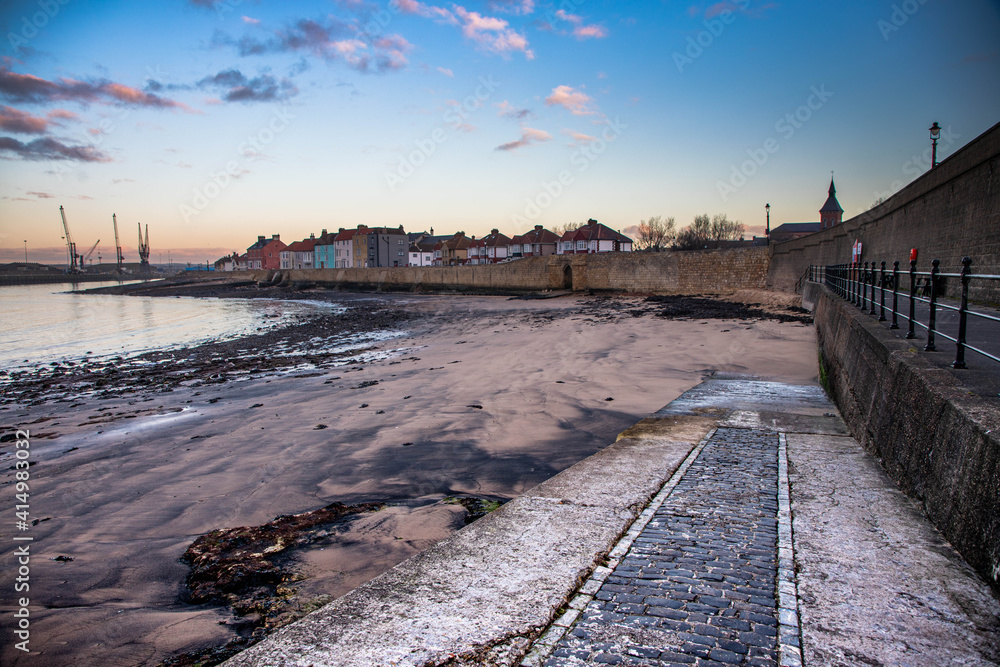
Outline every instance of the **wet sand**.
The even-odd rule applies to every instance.
[[[715,369],[788,382],[809,382],[817,377],[815,337],[812,325],[761,319],[667,319],[656,316],[665,306],[638,298],[568,297],[530,301],[487,296],[383,296],[378,307],[394,314],[378,327],[407,331],[404,335],[375,343],[360,357],[314,355],[309,368],[297,363],[220,371],[220,350],[189,362],[180,354],[164,363],[164,378],[130,384],[128,391],[74,399],[56,386],[35,388],[31,400],[0,404],[0,435],[25,426],[32,430],[32,526],[31,655],[15,651],[5,636],[2,663],[22,665],[156,665],[177,654],[223,644],[254,626],[223,607],[182,603],[187,566],[178,560],[194,539],[214,529],[263,524],[280,515],[306,512],[333,503],[383,502],[386,509],[352,518],[294,555],[294,603],[303,611],[352,589],[465,525],[463,506],[444,502],[445,497],[467,495],[503,500],[512,498],[612,442],[618,433],[667,403]],[[3,488],[11,489],[13,442],[0,442]],[[13,550],[9,528],[1,528],[0,557],[10,563]],[[6,592],[0,614],[11,619],[12,592]],[[266,358],[269,343],[261,340],[258,352]]]

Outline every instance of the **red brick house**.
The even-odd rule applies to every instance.
[[[274,234],[270,240],[267,240],[265,236],[258,236],[257,242],[247,248],[247,268],[251,270],[258,269],[280,269],[280,252],[287,247],[280,239],[279,234]]]

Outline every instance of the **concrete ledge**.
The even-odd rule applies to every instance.
[[[825,289],[815,295],[817,336],[830,390],[854,438],[878,458],[888,474],[906,494],[921,502],[928,517],[981,576],[1000,592],[1000,400],[977,396],[963,386],[958,374],[934,365],[926,353],[917,353],[917,342],[896,338],[887,328]]]
[[[559,474],[477,522],[301,620],[285,628],[225,663],[231,666],[295,665],[340,667],[386,665],[484,665],[516,663],[587,576],[596,567],[689,452],[715,424],[714,416],[676,416],[641,421],[641,435],[624,438]]]

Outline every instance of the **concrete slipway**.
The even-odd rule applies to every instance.
[[[786,385],[717,374],[620,435],[616,442],[450,537],[226,662],[229,666],[522,665],[630,664],[861,665],[1000,665],[1000,601],[849,435],[836,410],[818,387]],[[649,550],[669,553],[679,538],[667,529],[688,503],[685,494],[706,479],[739,473],[752,462],[741,460],[742,433],[758,436],[763,470],[776,478],[775,492],[741,494],[745,507],[771,515],[777,535],[750,565],[769,562],[767,592],[757,575],[749,575],[752,597],[726,591],[710,597],[688,565],[664,564],[666,574],[649,574],[649,564],[666,562]],[[707,456],[727,441],[734,464],[722,465]],[[684,533],[680,539],[704,559],[714,557]],[[735,520],[722,516],[722,532]],[[652,584],[667,592],[650,594]]]

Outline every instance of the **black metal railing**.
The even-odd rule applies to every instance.
[[[964,257],[960,274],[941,272],[939,259],[932,260],[930,271],[916,271],[917,260],[910,260],[908,270],[900,270],[900,262],[894,261],[889,268],[885,262],[857,262],[827,266],[811,266],[808,273],[808,281],[825,284],[837,294],[881,321],[890,321],[888,328],[899,329],[901,320],[907,327],[905,338],[916,339],[918,329],[926,334],[925,352],[937,351],[937,337],[956,344],[956,356],[952,368],[967,369],[966,352],[974,352],[996,363],[1000,363],[1000,312],[984,308],[973,309],[969,307],[969,292],[972,281],[992,281],[991,288],[1000,287],[1000,275],[976,275],[971,272],[972,258]],[[941,299],[947,281],[958,280],[959,299]],[[974,324],[975,340],[970,341],[970,319]],[[901,309],[899,301],[906,301]],[[946,329],[955,333],[950,336]]]

